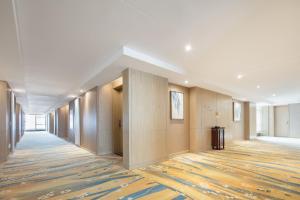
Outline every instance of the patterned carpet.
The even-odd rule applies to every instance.
[[[102,157],[95,156],[87,151],[49,134],[40,132],[41,133],[27,133],[22,139],[15,152],[6,163],[0,165],[0,199],[37,199],[41,200],[48,199],[150,199],[252,199],[300,199],[300,146],[295,145],[291,147],[287,144],[275,144],[265,141],[243,141],[235,144],[223,151],[210,151],[205,153],[195,154],[190,153],[181,155],[162,163],[135,170],[126,170],[122,168],[120,158],[112,156]]]

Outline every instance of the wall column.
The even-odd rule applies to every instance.
[[[126,69],[123,73],[123,158],[124,166],[128,168],[135,168],[161,161],[167,158],[166,138],[167,136],[167,107],[168,105],[166,100],[168,97],[168,79],[132,69]]]

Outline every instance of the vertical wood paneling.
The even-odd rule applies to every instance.
[[[250,138],[251,133],[250,132],[250,102],[245,102],[244,105],[244,127],[245,135],[245,139],[249,140]]]
[[[131,80],[130,82],[131,76],[130,69],[126,69],[126,70],[122,72],[123,82],[123,166],[129,169],[130,168],[131,158],[130,152],[131,144],[131,133],[130,135],[131,129],[131,114],[130,110],[132,106],[130,101],[131,89],[130,90]]]
[[[123,145],[128,145],[124,147],[124,150],[128,147],[128,152],[124,152],[124,158],[125,166],[127,165],[131,168],[142,166],[165,159],[167,155],[166,143],[167,123],[167,108],[168,104],[166,100],[168,97],[168,83],[167,79],[150,74],[131,69],[127,69],[123,74],[123,88],[124,127],[123,131],[124,140]],[[127,144],[127,139],[124,137],[129,137],[129,144]],[[129,160],[127,160],[127,153],[129,154]]]
[[[123,153],[123,147],[122,140],[123,142],[122,123],[122,112],[123,114],[122,107],[122,97],[123,99],[122,91],[113,89],[112,92],[112,119],[113,145],[113,150],[115,154],[122,155]]]
[[[189,122],[190,124],[189,116],[190,118],[189,111],[189,105],[190,101],[189,96],[189,89],[185,87],[169,83],[168,86],[169,90],[168,91],[168,100],[167,98],[168,106],[168,112],[167,110],[168,116],[168,121],[167,142],[167,153],[170,155],[190,150],[189,149]],[[184,93],[184,120],[171,120],[170,115],[171,100],[170,99],[170,91],[176,91]]]
[[[8,85],[6,82],[0,81],[0,163],[6,160],[10,150],[9,148],[10,138],[9,119],[10,101],[9,103],[10,99],[9,97],[10,93],[8,90]]]
[[[211,127],[216,126],[220,126],[225,127],[225,140],[227,143],[236,140],[240,140],[244,139],[244,118],[243,109],[244,105],[243,102],[239,102],[242,104],[242,118],[240,122],[233,122],[233,102],[231,97],[226,95],[221,94],[211,91],[196,87],[190,89],[190,151],[195,152],[203,151],[211,149]]]
[[[91,89],[81,96],[80,103],[80,111],[81,115],[80,119],[81,123],[80,122],[81,134],[81,146],[95,153],[97,152],[97,137],[98,129],[97,125],[98,121],[97,117],[98,117],[97,111],[98,107],[97,104],[98,100],[97,87]]]
[[[57,135],[62,138],[66,138],[67,140],[68,134],[68,114],[69,106],[67,105],[62,107],[61,107],[57,109]]]
[[[97,152],[99,155],[103,155],[113,153],[113,142],[112,121],[112,85],[111,83],[103,86],[99,86],[98,89],[98,96],[99,94],[98,101],[98,117],[99,121],[98,130],[98,141]]]
[[[237,122],[233,122],[232,136],[232,140],[242,140],[246,139],[245,134],[245,129],[244,124],[245,120],[244,115],[245,117],[244,112],[244,103],[240,101],[234,100],[236,102],[241,103],[241,121]],[[232,120],[233,118],[233,106],[232,108]],[[246,120],[249,120],[249,117],[247,117]],[[249,111],[250,113],[250,110]],[[249,125],[250,127],[250,124]]]

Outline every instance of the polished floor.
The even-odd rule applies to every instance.
[[[237,142],[223,151],[213,151],[197,154],[187,153],[158,164],[135,170],[124,170],[120,164],[121,160],[117,157],[99,157],[47,133],[41,132],[37,133],[27,133],[22,139],[15,152],[6,163],[0,165],[0,199],[75,199],[173,199],[177,200],[186,199],[275,199],[300,199],[300,140],[293,140],[292,144],[275,139],[262,138],[262,140]]]

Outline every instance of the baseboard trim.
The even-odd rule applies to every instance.
[[[131,165],[127,165],[125,164],[124,166],[129,169],[131,170],[132,169],[141,168],[146,167],[146,166],[155,164],[168,160],[168,156],[164,156],[166,157],[162,157],[157,160],[149,161],[144,162]]]
[[[169,160],[171,158],[173,158],[177,156],[183,154],[188,153],[191,151],[188,149],[186,150],[185,150],[178,152],[169,154],[168,156]]]

